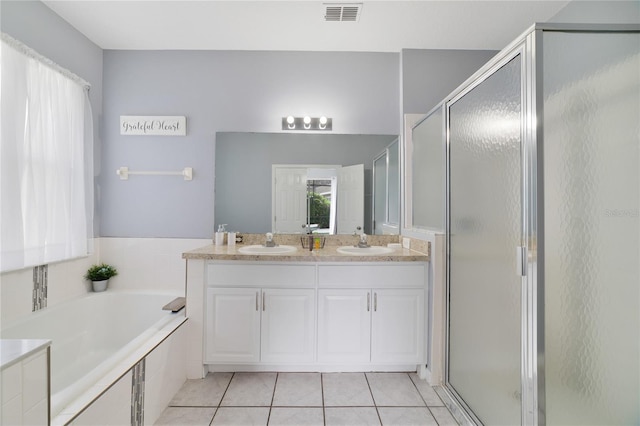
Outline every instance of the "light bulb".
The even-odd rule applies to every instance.
[[[325,116],[321,116],[319,120],[320,124],[325,125],[327,124],[327,118]]]
[[[310,129],[311,118],[309,116],[305,116],[303,120],[304,124],[304,128],[306,129]]]
[[[289,124],[293,124],[295,120],[293,116],[288,116],[286,119],[287,123]]]

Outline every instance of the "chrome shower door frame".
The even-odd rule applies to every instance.
[[[543,32],[563,32],[603,33],[612,32],[640,32],[640,24],[576,24],[546,23],[533,25],[445,99],[446,177],[446,282],[447,302],[446,306],[445,381],[444,391],[463,409],[462,420],[467,423],[482,424],[449,382],[450,332],[450,290],[451,266],[450,262],[451,214],[450,106],[485,80],[503,65],[518,55],[522,55],[521,173],[522,218],[521,223],[522,270],[521,315],[521,404],[522,410],[521,425],[543,425],[547,424],[545,401],[545,333],[544,230],[544,170],[543,157],[544,147]]]
[[[452,93],[445,101],[446,143],[446,256],[447,260],[446,275],[447,304],[445,308],[447,321],[445,353],[445,392],[464,410],[462,420],[469,423],[483,424],[449,382],[450,336],[450,293],[451,265],[450,261],[451,217],[450,107],[506,64],[520,55],[521,67],[521,126],[520,133],[521,171],[520,192],[521,202],[520,247],[513,247],[523,257],[521,267],[521,313],[520,317],[521,339],[521,424],[526,425],[533,425],[538,423],[538,379],[536,374],[537,354],[537,319],[545,317],[536,314],[538,285],[537,280],[537,261],[535,237],[537,226],[537,145],[538,126],[536,102],[536,88],[530,83],[535,81],[537,67],[542,66],[536,62],[536,50],[537,32],[530,29],[514,41]]]

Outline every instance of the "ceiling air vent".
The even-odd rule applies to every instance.
[[[331,3],[324,3],[325,11],[324,20],[328,22],[354,22],[358,21],[362,7],[362,3],[347,3],[343,4]]]

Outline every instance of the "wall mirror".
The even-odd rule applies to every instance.
[[[341,171],[335,175],[335,211],[333,232],[344,234],[359,232],[373,234],[373,160],[393,142],[397,140],[397,135],[347,135],[327,134],[218,132],[216,136],[215,159],[215,183],[214,212],[216,225],[226,222],[228,230],[251,233],[286,232],[274,227],[274,199],[286,199],[280,188],[276,189],[273,178],[274,166],[289,166],[305,170],[303,203],[307,203],[307,169],[333,169]],[[360,166],[363,179],[359,192],[363,202],[359,203],[340,191],[355,191],[350,185],[355,179],[348,172],[350,166]],[[291,222],[288,233],[304,233],[307,229],[301,224],[316,225],[319,230],[321,224],[307,222],[307,207],[304,211],[304,222],[299,222],[295,228]],[[349,221],[349,216],[357,216],[352,210],[359,204],[363,205],[362,225]],[[321,186],[327,178],[320,177],[309,183],[316,186],[316,191],[329,195]],[[324,228],[324,232],[330,232],[331,224]],[[339,200],[344,197],[341,210]],[[357,230],[357,225],[363,229]],[[398,190],[398,203],[400,195]]]
[[[411,205],[407,220],[409,226],[415,229],[423,229],[443,231],[445,227],[445,149],[444,126],[444,106],[440,105],[426,115],[423,119],[418,121],[411,129],[411,141],[410,154],[411,170],[408,176],[411,180]]]

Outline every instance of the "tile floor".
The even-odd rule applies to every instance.
[[[414,373],[211,373],[204,379],[187,381],[166,408],[156,425],[319,425],[323,426],[344,425],[458,425],[432,387]]]

